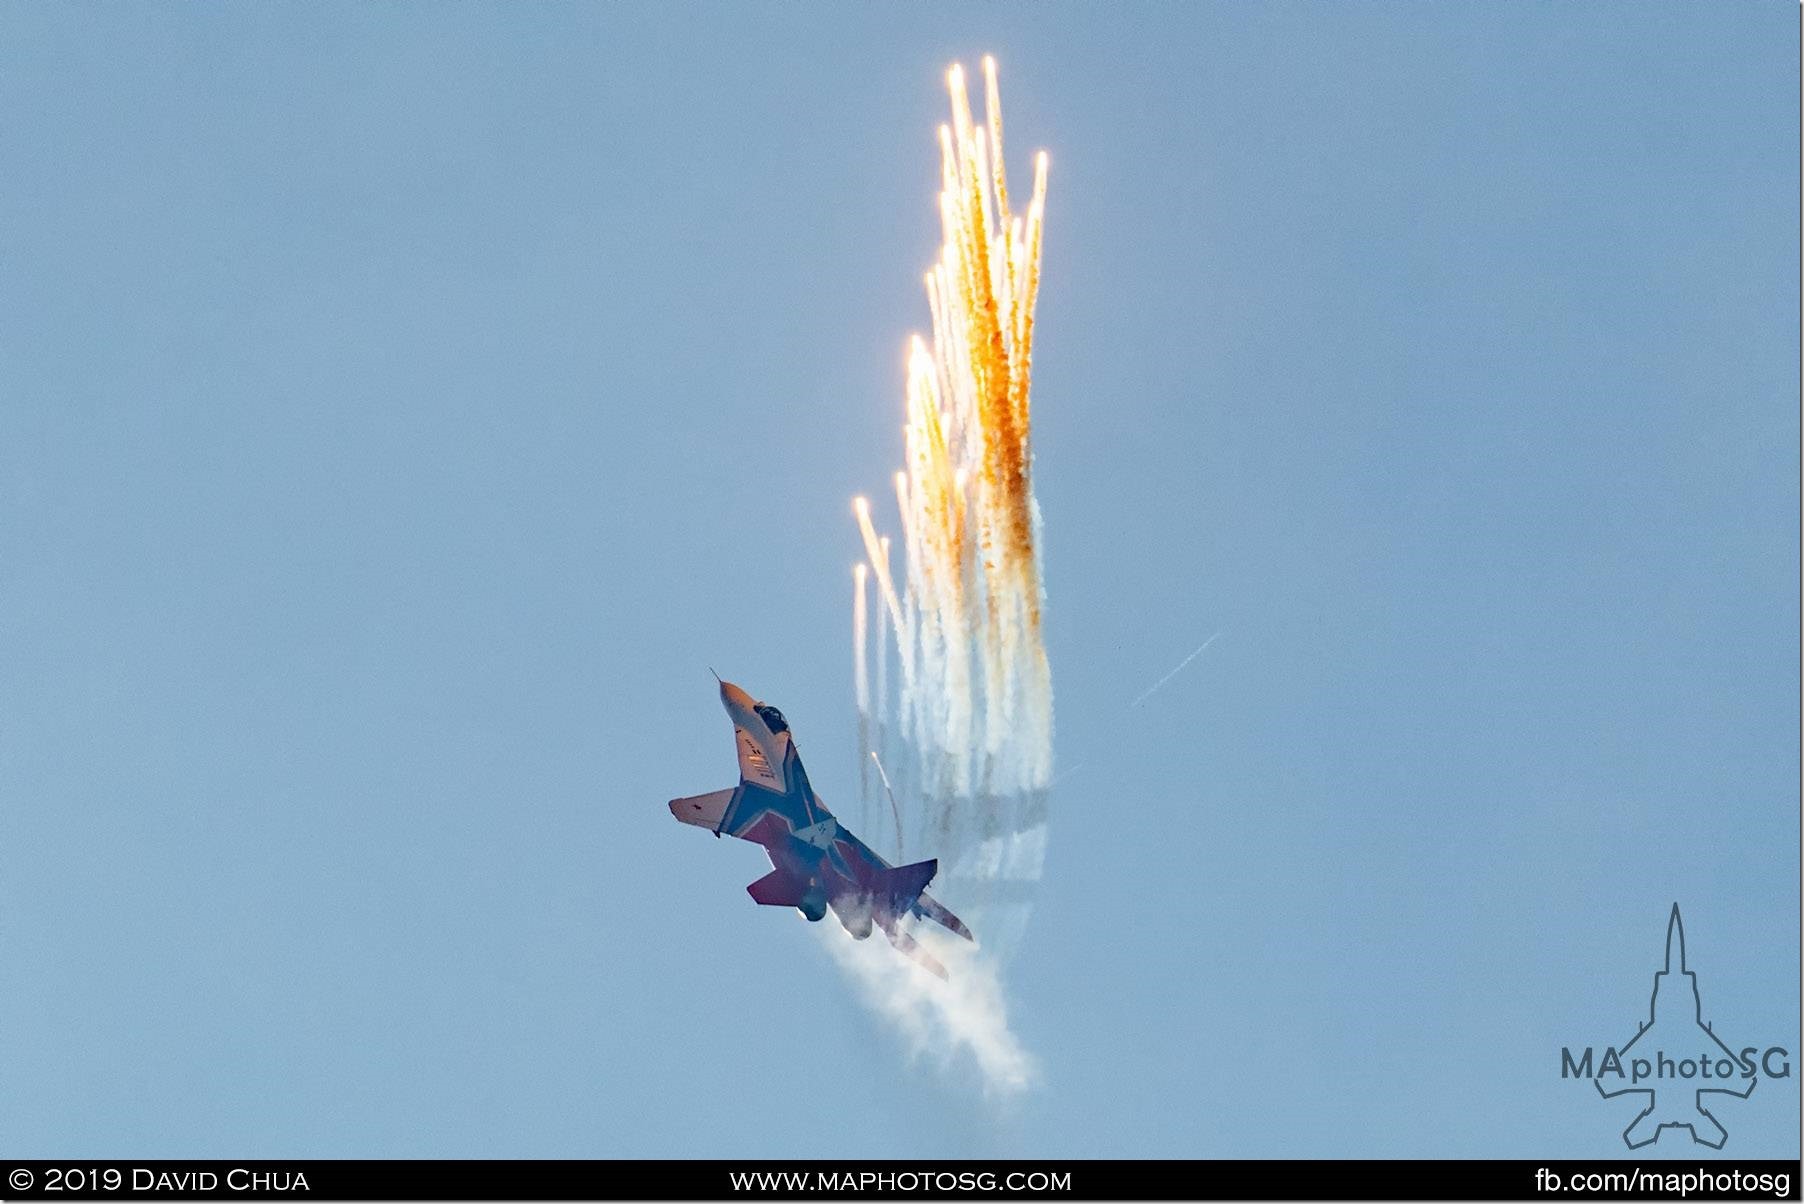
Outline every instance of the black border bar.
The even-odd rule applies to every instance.
[[[576,1201],[781,1200],[1252,1200],[1800,1200],[1799,1161],[1646,1158],[1613,1160],[1082,1161],[1078,1160],[781,1160],[24,1160],[0,1158],[0,1200]]]

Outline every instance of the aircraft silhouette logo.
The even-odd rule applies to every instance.
[[[1676,902],[1669,917],[1664,967],[1655,974],[1648,1018],[1626,1044],[1607,1051],[1593,1082],[1602,1097],[1612,1099],[1628,1095],[1646,1096],[1645,1106],[1622,1134],[1630,1149],[1652,1145],[1668,1129],[1686,1129],[1696,1143],[1721,1150],[1728,1134],[1707,1105],[1709,1096],[1749,1097],[1757,1082],[1749,1049],[1738,1055],[1719,1038],[1704,1017],[1696,974],[1687,967],[1682,919]],[[1641,1085],[1651,1077],[1653,1085]]]

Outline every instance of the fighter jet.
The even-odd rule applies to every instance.
[[[908,917],[931,919],[968,940],[975,939],[961,920],[924,891],[938,869],[935,858],[895,868],[837,821],[811,787],[786,720],[777,708],[757,701],[732,683],[720,682],[720,698],[734,726],[740,777],[738,787],[670,801],[669,808],[679,821],[763,845],[774,870],[746,888],[760,905],[794,907],[810,922],[819,922],[830,908],[854,939],[868,939],[874,927],[881,928],[895,947],[943,980],[946,969],[913,939],[904,926]]]

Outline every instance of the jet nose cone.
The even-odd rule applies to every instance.
[[[733,683],[722,681],[720,685],[720,693],[723,704],[730,712],[737,708],[748,713],[756,704],[753,698]]]

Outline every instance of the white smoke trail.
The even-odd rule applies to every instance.
[[[895,850],[898,860],[902,860],[904,845],[903,824],[900,807],[891,782],[880,758],[876,752],[870,752],[869,757],[871,762],[875,764],[886,798],[890,807],[895,834]]]
[[[870,695],[868,677],[868,632],[867,567],[863,562],[854,566],[855,599],[854,606],[854,681],[856,706],[862,716],[870,710]],[[879,675],[879,688],[882,689],[882,679]]]
[[[877,652],[875,686],[875,718],[879,732],[879,751],[881,751],[881,730],[887,719],[888,682],[887,675],[889,631],[889,611],[886,605],[878,611]],[[883,565],[883,573],[886,578],[890,575],[890,538],[885,536],[879,539],[879,552]]]
[[[860,821],[868,817],[870,798],[869,770],[863,759],[871,745],[870,694],[868,676],[868,613],[867,566],[862,562],[854,566],[854,687],[856,708],[858,713],[858,738],[860,753]]]
[[[1033,1085],[1039,1073],[1034,1059],[1009,1026],[1005,998],[995,963],[957,937],[942,937],[924,925],[916,928],[913,936],[948,968],[948,980],[936,978],[897,954],[880,938],[859,942],[837,925],[817,925],[832,957],[855,982],[868,1005],[899,1028],[913,1055],[930,1059],[942,1069],[950,1069],[960,1054],[970,1055],[989,1095],[1014,1095]]]

